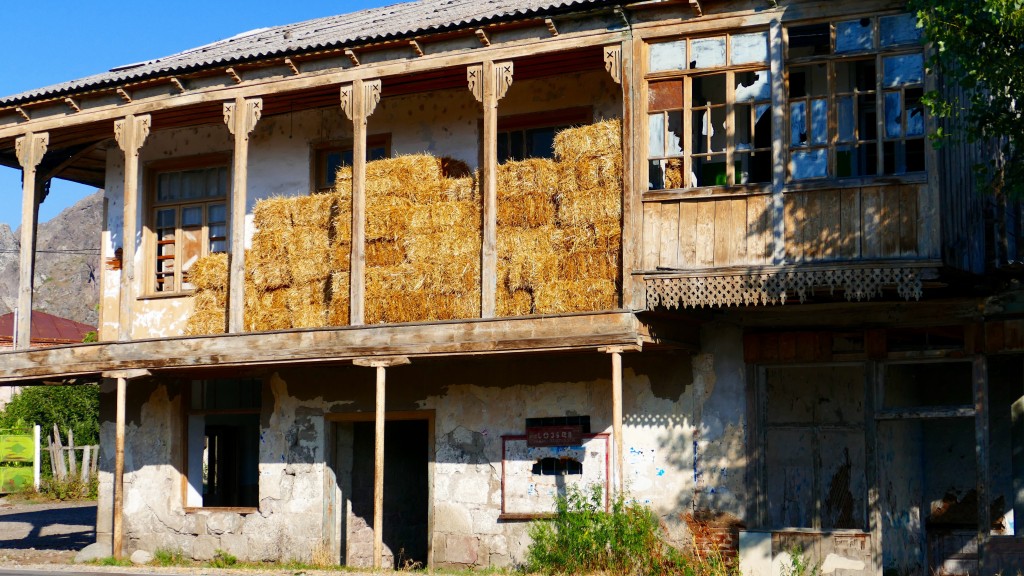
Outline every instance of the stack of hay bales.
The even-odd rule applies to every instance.
[[[366,169],[366,241],[365,322],[369,324],[458,319],[480,317],[480,291],[481,203],[477,184],[466,165],[458,161],[426,155],[409,155],[369,162]],[[351,189],[351,169],[343,169],[338,176],[336,190],[341,198],[349,198]]]
[[[187,320],[184,332],[189,335],[220,334],[226,332],[226,310],[228,286],[228,254],[220,253],[198,259],[187,272],[187,280],[196,287],[193,296],[193,311]]]
[[[619,255],[621,250],[621,212],[622,178],[621,125],[617,119],[561,131],[555,138],[555,161],[536,159],[506,163],[498,167],[498,277],[497,312],[500,317],[529,314],[549,314],[612,309],[618,306]]]

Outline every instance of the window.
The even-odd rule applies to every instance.
[[[653,190],[766,183],[771,181],[771,88],[767,31],[661,42],[650,46],[648,80],[648,127],[649,189]]]
[[[187,473],[188,487],[186,497],[186,507],[258,507],[258,482],[260,415],[262,387],[260,380],[204,380],[191,382],[189,407],[187,419]]]
[[[352,165],[353,151],[351,143],[343,145],[325,145],[317,147],[314,154],[314,180],[317,191],[326,191],[332,189],[335,183],[337,171],[340,167]],[[367,137],[366,160],[372,161],[390,157],[390,135],[376,135]]]
[[[226,252],[228,248],[228,230],[227,203],[229,170],[226,163],[215,162],[186,168],[160,169],[151,171],[151,241],[150,256],[151,270],[149,291],[156,293],[174,293],[190,290],[194,287],[188,282],[187,273],[196,260],[208,254]]]
[[[790,27],[787,31],[787,76],[789,160],[788,173],[792,181],[831,177],[844,178],[921,172],[925,169],[924,114],[922,103],[924,75],[924,60],[920,45],[920,33],[913,15],[906,14]]]
[[[561,130],[576,125],[589,124],[593,119],[592,111],[588,106],[541,113],[509,116],[498,119],[497,145],[497,163],[532,158],[554,158],[554,137]]]

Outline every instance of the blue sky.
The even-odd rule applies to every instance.
[[[2,12],[3,31],[0,35],[0,95],[5,96],[105,71],[116,66],[164,56],[251,30],[396,3],[396,0],[360,0],[350,1],[302,0],[287,2],[272,0],[189,0],[130,2],[123,0],[92,0],[88,2],[74,2],[70,0],[38,0],[34,2],[6,2]],[[20,171],[0,166],[0,223],[8,223],[13,230],[20,225],[21,190]],[[40,221],[46,221],[94,189],[55,179],[49,196],[40,207]]]

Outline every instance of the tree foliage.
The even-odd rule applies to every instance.
[[[935,91],[926,95],[925,102],[934,116],[946,119],[947,129],[938,131],[936,138],[940,144],[944,138],[962,138],[971,143],[993,143],[993,157],[980,169],[991,191],[1024,196],[1024,0],[910,0],[909,5],[917,14],[925,36],[932,44],[934,52],[929,64],[947,86],[954,82],[964,89],[960,98],[951,90]]]
[[[99,444],[99,385],[77,385],[75,386],[34,386],[23,388],[4,408],[0,415],[0,428],[10,428],[35,424],[41,425],[43,435],[52,434],[53,425],[57,424],[64,438],[68,429],[73,430],[76,445]]]

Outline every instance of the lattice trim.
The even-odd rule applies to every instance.
[[[843,269],[788,271],[715,276],[673,277],[650,277],[646,279],[647,308],[652,310],[659,305],[671,308],[782,304],[795,296],[803,303],[812,289],[827,288],[832,294],[837,289],[843,290],[848,301],[859,301],[881,296],[884,287],[895,287],[900,297],[919,300],[922,295],[922,283],[919,270],[910,268],[853,268]]]

